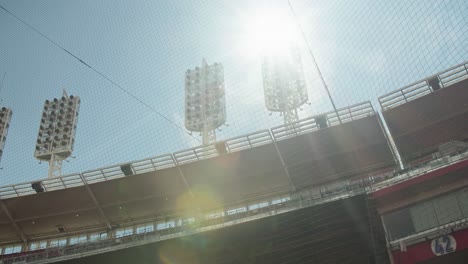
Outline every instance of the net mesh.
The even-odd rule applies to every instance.
[[[293,19],[287,1],[143,1],[136,3],[121,0],[91,1],[49,1],[43,2],[2,0],[0,12],[0,76],[5,75],[0,93],[1,105],[12,108],[13,115],[1,164],[0,185],[4,185],[46,178],[47,165],[34,159],[33,155],[43,102],[61,96],[63,88],[70,94],[81,96],[82,101],[73,156],[63,166],[63,174],[82,171],[181,150],[200,145],[201,137],[197,134],[190,135],[184,127],[184,74],[187,69],[200,65],[203,57],[210,63],[223,63],[225,74],[227,125],[217,132],[217,139],[221,140],[282,124],[283,118],[277,114],[269,115],[264,103],[260,59],[253,51],[248,33],[250,21],[274,7]],[[369,100],[378,109],[377,97],[467,60],[468,44],[468,3],[462,0],[444,1],[376,1],[361,0],[352,2],[316,0],[312,1],[292,0],[291,4],[308,43],[316,58],[338,108]],[[303,38],[298,44],[303,58],[310,105],[304,105],[298,114],[302,118],[332,110],[320,79],[313,66],[306,43]]]

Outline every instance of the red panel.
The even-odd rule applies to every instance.
[[[428,173],[424,175],[402,182],[373,192],[373,197],[378,198],[410,187],[416,184],[436,178],[447,174],[463,168],[468,167],[468,160],[464,160],[455,164],[435,170]]]
[[[432,252],[431,245],[432,240],[430,240],[425,242],[408,247],[406,252],[396,251],[392,252],[394,264],[413,264],[431,259],[438,257]],[[451,234],[455,239],[457,244],[455,252],[461,251],[468,248],[468,228]]]

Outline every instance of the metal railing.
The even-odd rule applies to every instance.
[[[397,184],[422,175],[426,174],[430,172],[456,163],[463,160],[468,159],[468,150],[462,152],[455,155],[449,156],[439,157],[426,162],[424,164],[418,165],[408,170],[401,172],[385,181],[376,184],[371,186],[371,191],[375,191]]]
[[[465,63],[460,64],[419,81],[413,83],[404,87],[384,95],[378,98],[380,104],[383,111],[393,108],[411,101],[433,92],[433,90],[429,83],[430,80],[436,78],[442,88],[446,87],[466,79],[468,79],[468,62],[463,62]]]
[[[129,162],[77,173],[62,176],[56,178],[40,180],[47,191],[58,190],[125,177],[120,166],[130,165],[135,174],[145,173],[169,168],[219,156],[220,154],[215,144],[224,144],[225,148],[226,154],[253,148],[289,138],[312,132],[319,129],[314,116],[300,120],[292,124],[275,127],[270,130],[263,130],[229,139],[224,141],[205,146],[200,146],[177,152]],[[343,124],[359,119],[376,114],[370,102],[365,102],[341,109],[337,111]],[[34,181],[0,187],[0,199],[3,199],[35,194],[35,191],[31,188],[31,184],[38,181]],[[335,126],[340,123],[335,112],[331,111],[319,116],[326,116],[328,126]]]
[[[125,177],[120,166],[130,165],[135,174],[145,173],[164,169],[215,157],[221,155],[216,148],[216,143],[205,146],[200,146],[177,152],[129,162],[82,172],[80,178],[80,173],[76,173],[62,176],[56,178],[39,180],[0,187],[0,199],[4,199],[34,194],[36,193],[31,187],[31,183],[41,181],[47,191],[59,190],[84,185]],[[253,148],[274,142],[269,130],[262,130],[249,134],[235,137],[224,141],[226,147],[227,153],[230,153]]]
[[[325,117],[326,122],[328,127],[333,126],[339,125],[341,119],[341,123],[346,123],[369,116],[376,115],[371,103],[368,101],[361,103],[357,104],[344,108],[339,109],[335,112],[333,111],[299,120],[290,124],[287,124],[275,127],[271,129],[272,134],[276,142],[277,141],[316,131],[319,129],[319,125],[317,123],[317,118],[321,117]],[[337,119],[339,115],[340,119]]]
[[[273,139],[271,135],[269,130],[263,130],[252,134],[241,136],[240,136],[226,140],[226,144],[229,152],[235,152],[248,149],[272,143]]]

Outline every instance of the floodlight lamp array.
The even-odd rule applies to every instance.
[[[262,70],[264,91],[266,106],[268,110],[276,112],[285,112],[299,107],[308,101],[308,96],[300,53],[297,48],[291,48],[286,56],[274,57],[276,56],[262,56]]]
[[[71,95],[69,96],[64,96],[61,98],[55,98],[52,100],[46,100],[44,104],[34,155],[38,160],[50,160],[52,155],[60,156],[64,159],[71,155],[75,140],[75,135],[80,102],[80,97]]]
[[[7,136],[10,125],[12,115],[12,111],[11,109],[6,107],[2,107],[0,110],[0,160],[1,160]]]
[[[209,65],[203,62],[202,66],[187,70],[185,76],[185,125],[188,130],[197,132],[201,132],[205,130],[212,130],[224,124],[226,120],[225,98],[224,73],[222,64],[216,63]]]

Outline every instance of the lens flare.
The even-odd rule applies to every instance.
[[[282,9],[267,8],[258,10],[252,14],[252,18],[246,23],[246,36],[244,45],[245,47],[246,53],[254,53],[263,56],[283,56],[289,52],[289,48],[297,43],[298,39],[299,33],[293,19],[292,18],[289,13]]]

